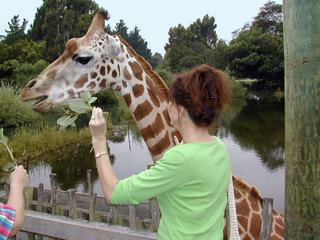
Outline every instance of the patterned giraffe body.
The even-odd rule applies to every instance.
[[[106,89],[111,88],[121,93],[133,116],[142,134],[153,160],[157,161],[165,151],[173,146],[173,135],[181,135],[171,126],[167,110],[168,98],[168,88],[158,74],[154,72],[149,64],[131,48],[126,41],[117,36],[110,36],[103,31],[104,21],[107,15],[105,12],[101,11],[96,14],[86,35],[82,38],[72,39],[67,43],[64,53],[44,70],[39,76],[29,82],[22,91],[21,96],[24,101],[40,98],[39,102],[34,105],[35,111],[49,111],[53,105],[80,97],[80,92],[89,91],[93,94]],[[239,178],[234,177],[234,183],[239,229],[242,239],[259,239],[262,217],[262,198],[255,188],[251,187]],[[272,240],[284,239],[284,216],[274,210],[273,217]]]

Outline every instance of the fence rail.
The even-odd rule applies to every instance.
[[[158,229],[160,218],[160,210],[156,200],[152,199],[139,205],[112,205],[103,197],[99,197],[93,190],[93,184],[91,180],[91,170],[87,170],[87,177],[88,189],[87,193],[77,193],[75,189],[70,189],[66,191],[58,189],[58,187],[56,179],[57,175],[53,173],[50,176],[51,190],[45,189],[41,182],[38,187],[30,187],[26,189],[25,196],[28,210],[25,222],[22,231],[28,233],[28,239],[43,239],[42,236],[64,239],[109,239],[115,240],[156,239],[155,231]],[[261,240],[269,240],[270,238],[272,223],[272,199],[268,198],[263,198],[263,216],[260,237]],[[9,195],[9,186],[5,185],[6,199]],[[21,237],[20,232],[15,239],[26,239]],[[7,201],[4,199],[0,197],[0,201]]]

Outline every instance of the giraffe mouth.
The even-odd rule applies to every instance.
[[[36,102],[33,103],[33,107],[37,107],[35,106],[42,104],[40,103],[44,101],[49,97],[46,95],[42,95],[44,96],[40,96],[29,100],[33,100]]]

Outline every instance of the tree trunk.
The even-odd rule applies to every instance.
[[[286,186],[285,217],[286,225],[285,232],[286,236],[285,239],[295,240],[296,239],[320,239],[320,23],[320,0],[284,0],[284,22],[285,78],[285,117],[286,131],[285,135],[286,159]]]

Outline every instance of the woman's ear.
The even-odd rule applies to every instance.
[[[182,106],[178,106],[179,118],[183,119],[184,118],[186,113],[186,109]]]

